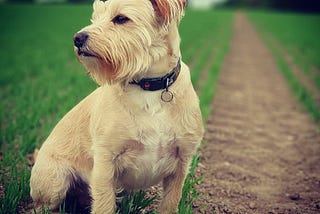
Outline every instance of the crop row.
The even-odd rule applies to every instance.
[[[279,67],[284,76],[288,81],[290,87],[297,98],[302,104],[305,109],[310,112],[315,121],[319,122],[320,120],[320,68],[320,61],[319,57],[320,53],[320,41],[318,38],[320,35],[319,25],[320,21],[320,16],[318,15],[285,14],[265,12],[250,12],[249,16],[270,48],[275,57]]]

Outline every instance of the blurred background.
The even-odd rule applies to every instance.
[[[190,6],[198,8],[204,8],[227,7],[232,7],[255,8],[266,8],[280,10],[287,10],[307,12],[315,12],[319,11],[320,7],[320,1],[314,0],[190,0]]]
[[[189,6],[193,8],[199,8],[204,9],[222,7],[230,7],[235,8],[239,7],[246,8],[265,8],[280,10],[286,10],[306,12],[320,12],[320,0],[189,0]],[[0,2],[29,3],[91,3],[93,0],[0,0]]]

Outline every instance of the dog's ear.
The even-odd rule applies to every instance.
[[[170,23],[173,20],[177,20],[175,21],[179,22],[183,15],[184,8],[185,8],[187,4],[187,0],[150,0],[153,6],[155,11],[159,17],[161,21],[165,23],[166,24]]]

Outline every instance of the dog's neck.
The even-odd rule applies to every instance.
[[[154,78],[144,78],[138,81],[134,80],[129,83],[129,84],[133,84],[138,85],[144,90],[151,91],[155,91],[163,89],[166,89],[168,92],[168,89],[177,79],[179,75],[181,67],[181,62],[180,57],[175,67],[168,73],[166,75]]]
[[[164,77],[177,68],[179,63],[179,71],[180,69],[180,62],[181,58],[180,47],[180,37],[178,31],[178,29],[176,23],[173,23],[167,27],[169,28],[165,30],[168,32],[163,36],[166,41],[167,47],[162,50],[164,50],[160,57],[159,58],[159,53],[155,53],[154,59],[155,61],[154,62],[147,71],[135,76],[133,80],[137,82],[138,81],[144,78],[155,78]]]

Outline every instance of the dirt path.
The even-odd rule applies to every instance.
[[[320,213],[320,135],[317,127],[312,121],[309,115],[301,109],[299,104],[292,95],[285,80],[281,75],[269,51],[260,39],[250,23],[243,15],[237,14],[235,19],[234,32],[231,49],[226,59],[217,88],[217,95],[213,103],[214,108],[207,125],[206,141],[201,150],[201,159],[198,173],[203,176],[203,182],[198,188],[202,196],[195,204],[194,213],[255,213],[259,214],[268,213]]]

